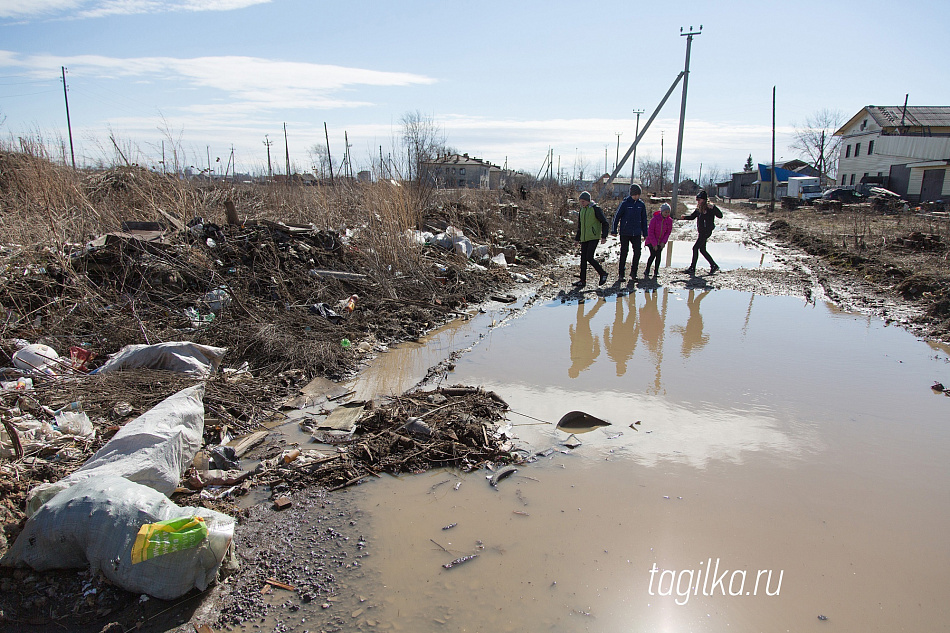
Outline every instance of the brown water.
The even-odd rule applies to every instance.
[[[948,350],[923,344],[903,330],[789,297],[767,297],[722,290],[710,292],[660,289],[656,292],[537,306],[504,327],[456,341],[473,346],[446,380],[492,388],[511,404],[512,433],[533,452],[556,448],[492,489],[482,471],[466,474],[445,471],[372,481],[350,491],[370,518],[366,595],[369,610],[350,627],[402,631],[771,631],[783,630],[944,631],[950,618],[945,592],[950,580],[950,399],[929,389],[935,379],[950,385]],[[561,444],[569,435],[535,419],[555,422],[569,410],[583,410],[613,424],[574,436],[582,445],[571,451]],[[441,565],[471,553],[479,556],[449,570]]]

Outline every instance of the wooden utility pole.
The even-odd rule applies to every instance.
[[[771,166],[770,171],[771,175],[770,182],[770,205],[769,210],[771,214],[775,209],[775,191],[777,181],[775,171],[775,128],[776,92],[776,87],[773,85],[772,114],[772,145]]]
[[[660,190],[661,196],[664,191],[663,183],[664,179],[664,133],[665,132],[661,131],[661,159],[659,168]]]
[[[64,95],[67,121],[68,133],[70,144],[71,158],[72,168],[76,170],[73,139],[71,129],[71,124],[68,103],[68,99],[67,86],[65,76],[66,68],[61,66],[62,74],[62,78],[64,90]]]
[[[327,153],[329,169],[331,182],[331,186],[334,184],[334,180],[332,163],[332,159],[329,142],[328,135],[328,130],[326,122],[324,123],[325,131],[325,137],[327,148]]]
[[[265,141],[263,142],[267,149],[268,178],[273,178],[273,172],[271,160],[270,148],[273,143],[269,139],[268,135],[265,135]]]
[[[633,184],[635,174],[636,164],[636,145],[634,145],[633,151],[633,155],[631,167],[631,184]],[[639,136],[639,121],[640,115],[644,112],[641,108],[640,110],[634,110],[633,113],[637,116],[636,123],[635,138]]]
[[[684,129],[686,109],[688,80],[691,45],[694,36],[702,34],[702,25],[700,25],[699,31],[694,32],[691,25],[689,32],[683,34],[681,26],[681,36],[687,36],[687,41],[686,56],[682,92],[681,106],[676,154],[674,169],[674,178],[672,194],[672,205],[673,213],[676,213],[678,201],[678,192],[680,171]]]
[[[287,129],[286,122],[284,122],[283,127],[284,131],[285,145],[286,174],[289,182],[291,174],[291,168],[289,156],[289,147],[287,133]]]

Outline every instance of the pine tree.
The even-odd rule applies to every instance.
[[[753,165],[752,158],[751,154],[750,154],[743,168],[745,172],[749,172],[753,171]]]

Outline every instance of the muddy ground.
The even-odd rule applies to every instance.
[[[349,583],[363,572],[360,561],[368,555],[360,533],[361,512],[348,501],[345,491],[326,492],[329,483],[288,471],[268,485],[291,500],[290,509],[278,511],[265,501],[243,510],[238,503],[202,501],[196,493],[185,493],[175,501],[181,505],[201,503],[233,514],[239,521],[235,542],[243,563],[237,572],[206,591],[168,602],[131,595],[88,573],[65,572],[43,573],[0,568],[0,630],[161,631],[229,630],[266,621],[277,628],[300,624],[299,605],[318,601],[322,620],[305,624],[312,630],[386,629],[372,618],[372,605],[348,590]],[[585,288],[584,295],[610,295],[659,285],[695,288],[726,288],[758,293],[799,296],[806,301],[826,300],[905,326],[924,338],[950,340],[948,250],[949,224],[941,215],[924,215],[916,211],[882,213],[866,205],[827,213],[808,208],[770,213],[763,209],[724,205],[728,212],[712,241],[738,241],[772,254],[780,266],[689,276],[683,271],[662,269],[659,278],[616,283],[616,242],[599,249],[611,278],[602,288]],[[462,263],[434,249],[430,254],[456,281],[403,302],[398,312],[380,299],[362,301],[342,333],[356,346],[365,340],[372,344],[367,353],[323,354],[324,367],[284,367],[280,356],[263,387],[209,381],[207,443],[217,443],[225,426],[237,434],[253,430],[316,372],[338,378],[387,345],[419,335],[492,295],[535,293],[539,298],[570,297],[581,294],[571,286],[577,275],[570,224],[563,222],[564,234],[519,247],[537,256],[525,258],[521,268],[490,270],[476,276]],[[122,424],[190,381],[178,376],[149,374],[116,382],[101,381],[81,393],[38,385],[35,402],[54,408],[81,398],[100,431],[95,443],[75,452],[69,460],[32,459],[6,464],[2,482],[6,538],[13,540],[23,519],[22,501],[30,486],[59,478],[75,469]],[[285,448],[269,437],[248,455],[260,459],[277,458]],[[348,281],[326,291],[326,297],[373,292]],[[673,239],[691,239],[692,223],[677,225]],[[529,284],[518,284],[510,272],[531,273]],[[288,321],[284,335],[307,326]],[[246,308],[248,313],[267,310],[262,301]],[[380,405],[384,418],[396,409],[389,403]],[[11,409],[19,404],[5,395],[4,406]],[[251,358],[257,350],[249,346],[242,353]],[[44,280],[38,291],[46,292],[50,282]],[[286,590],[268,580],[293,587]]]

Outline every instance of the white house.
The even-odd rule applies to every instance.
[[[881,185],[913,201],[950,200],[950,179],[946,176],[950,165],[950,106],[865,106],[834,134],[842,137],[838,165],[838,184],[844,186]]]

